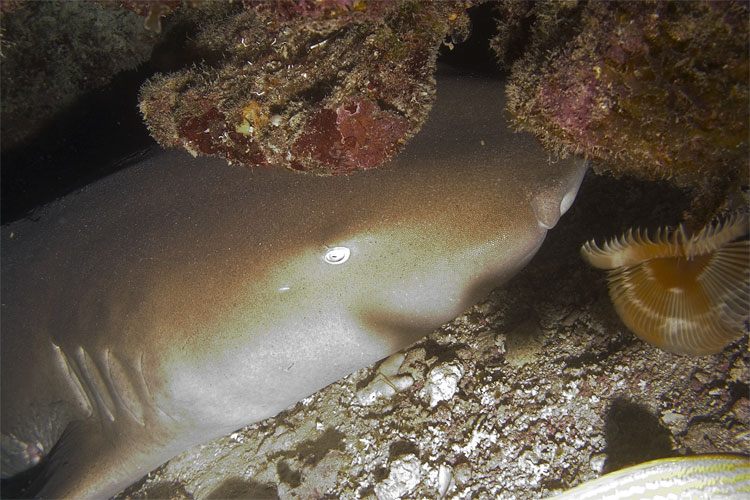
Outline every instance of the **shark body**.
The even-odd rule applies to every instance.
[[[503,117],[504,87],[501,81],[448,74],[438,79],[438,97],[424,128],[388,166],[346,177],[312,178],[276,168],[246,170],[215,159],[193,158],[182,152],[161,152],[46,207],[38,221],[24,220],[2,228],[2,469],[7,478],[46,457],[35,494],[44,497],[102,498],[113,495],[182,450],[274,414],[347,374],[403,348],[459,314],[523,267],[537,251],[547,232],[572,202],[586,167],[581,159],[551,161],[530,135],[511,133]]]

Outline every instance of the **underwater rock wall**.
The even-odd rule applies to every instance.
[[[163,72],[146,83],[141,92],[141,110],[153,136],[164,146],[183,147],[196,154],[212,154],[246,166],[273,164],[327,176],[375,167],[389,160],[421,126],[434,96],[433,72],[439,48],[458,46],[473,31],[470,16],[494,19],[496,28],[488,39],[500,67],[511,71],[510,110],[519,128],[533,132],[553,154],[581,153],[597,162],[597,171],[650,179],[668,179],[697,193],[690,215],[699,228],[716,212],[743,203],[738,188],[748,184],[749,27],[750,7],[742,1],[648,2],[613,2],[500,0],[496,2],[393,0],[250,0],[230,2],[180,2],[176,0],[93,0],[89,2],[4,2],[2,30],[2,89],[3,149],[11,147],[84,91],[103,84],[115,73],[147,59],[158,40],[160,50],[152,56],[151,66]]]
[[[198,5],[182,9],[187,16],[201,16],[200,30],[191,47],[204,61],[188,69],[154,77],[141,90],[141,112],[154,137],[162,146],[183,147],[194,154],[216,155],[247,167],[271,164],[322,175],[340,174],[375,167],[392,157],[420,127],[434,98],[434,73],[438,47],[452,30],[466,31],[465,2],[371,1],[342,0],[323,2],[300,2],[248,1],[243,3]]]
[[[0,115],[2,123],[2,150],[22,145],[43,127],[53,117],[70,106],[86,92],[107,84],[116,73],[133,68],[149,59],[157,37],[143,27],[143,19],[132,12],[104,8],[96,3],[79,1],[21,1],[13,3],[2,2],[3,8],[0,12],[0,56],[2,63],[0,74]]]
[[[750,150],[748,146],[749,97],[748,26],[750,8],[746,2],[560,2],[536,3],[526,14],[534,16],[530,44],[522,58],[514,63],[508,92],[510,109],[519,128],[534,133],[551,151],[582,154],[596,161],[596,170],[648,179],[668,179],[680,186],[694,188],[698,196],[691,209],[698,222],[705,222],[742,185],[748,184]]]

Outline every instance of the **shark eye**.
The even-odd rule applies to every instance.
[[[341,264],[347,261],[351,253],[349,248],[345,247],[334,247],[328,249],[324,256],[325,262],[331,264],[336,265]]]

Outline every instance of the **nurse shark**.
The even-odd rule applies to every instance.
[[[29,492],[40,497],[103,498],[114,494],[185,449],[273,415],[323,387],[410,344],[455,317],[524,267],[542,244],[546,233],[573,202],[587,165],[575,158],[552,161],[530,135],[512,132],[503,117],[505,84],[499,80],[454,74],[440,74],[436,102],[422,130],[393,161],[380,168],[345,177],[308,177],[279,168],[243,169],[212,158],[194,158],[183,152],[159,151],[128,168],[44,207],[37,218],[18,221],[2,229],[2,472],[7,478],[41,461],[41,472]]]

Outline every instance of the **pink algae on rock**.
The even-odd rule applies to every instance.
[[[194,154],[201,153],[207,155],[220,155],[231,161],[236,161],[243,164],[264,165],[266,161],[264,155],[253,141],[233,130],[228,129],[225,115],[214,108],[210,108],[207,112],[195,117],[187,117],[182,120],[178,128],[181,135],[184,139],[183,146]]]
[[[339,106],[335,111],[330,109],[321,109],[311,118],[301,136],[295,141],[292,150],[295,155],[301,158],[307,157],[330,166],[333,173],[346,173],[376,167],[388,160],[396,151],[409,127],[408,122],[394,113],[379,109],[376,103],[368,99],[361,99],[346,105]]]

